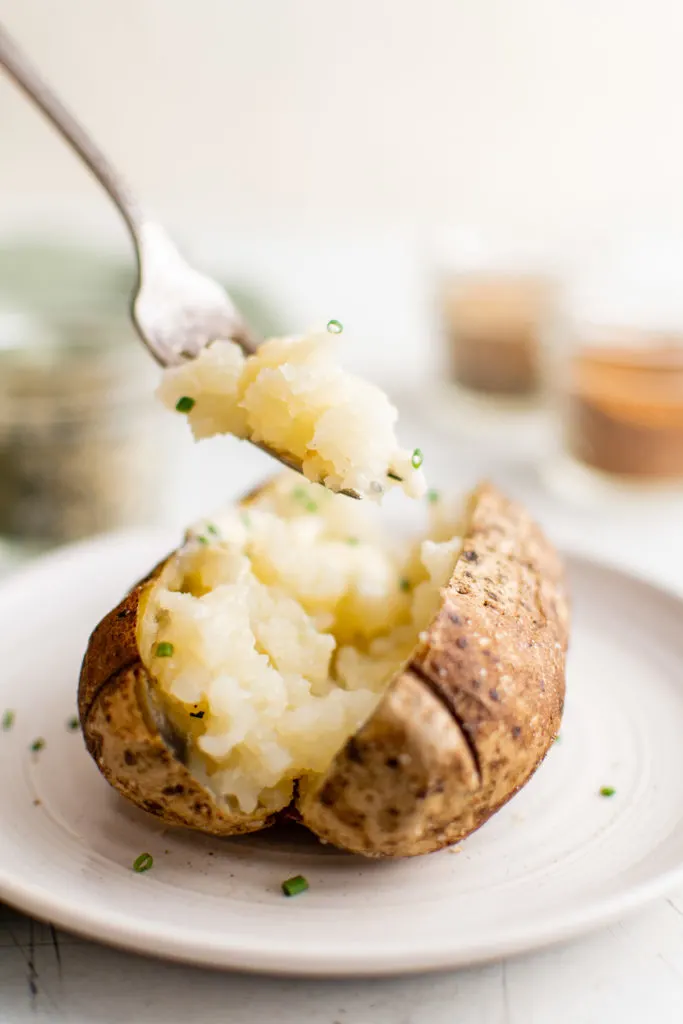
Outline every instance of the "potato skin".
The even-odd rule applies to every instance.
[[[319,782],[303,787],[288,811],[320,838],[344,849],[371,857],[405,857],[431,852],[461,840],[481,825],[523,786],[539,765],[557,734],[563,710],[569,615],[562,564],[550,543],[527,513],[488,483],[474,490],[468,505],[462,548],[437,617],[422,636],[409,664],[391,683],[371,717],[344,746]],[[218,835],[233,835],[265,828],[276,819],[264,813],[227,814],[194,778],[159,733],[148,703],[150,680],[139,658],[136,631],[140,600],[163,567],[163,562],[95,628],[84,659],[79,686],[79,712],[87,748],[109,782],[137,805],[171,823]]]
[[[320,785],[300,799],[300,813],[305,824],[320,837],[366,856],[408,856],[426,853],[457,842],[478,828],[525,784],[543,759],[558,732],[564,703],[569,614],[562,563],[551,544],[525,510],[485,483],[471,495],[461,551],[437,617],[421,640],[404,674],[392,682],[371,718],[338,754]],[[437,722],[436,704],[450,718],[450,758]],[[393,816],[394,828],[386,827]]]
[[[234,835],[255,831],[272,822],[273,816],[263,812],[250,815],[227,813],[219,807],[213,797],[192,775],[163,739],[154,721],[148,698],[150,678],[140,659],[137,643],[138,610],[145,593],[164,567],[163,561],[148,577],[135,586],[119,605],[102,620],[91,636],[81,669],[78,696],[78,710],[86,746],[101,772],[110,784],[140,808],[161,818],[168,824],[188,827],[216,835]]]

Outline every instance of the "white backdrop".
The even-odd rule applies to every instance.
[[[307,0],[0,0],[0,19],[11,29],[140,187],[179,222],[207,221],[216,229],[304,230],[309,233],[427,229],[463,221],[565,238],[619,228],[683,229],[683,136],[678,108],[683,91],[683,5],[674,0]],[[95,203],[97,192],[7,82],[0,81],[0,216],[30,207],[49,189],[62,200]]]

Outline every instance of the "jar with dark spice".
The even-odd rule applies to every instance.
[[[538,405],[543,391],[543,350],[548,329],[557,311],[559,286],[554,258],[536,246],[522,243],[505,245],[488,242],[477,234],[463,234],[449,244],[443,257],[440,278],[440,301],[445,347],[445,364],[453,391],[452,402],[465,401],[468,411],[475,402],[494,410],[528,409]]]
[[[668,285],[660,267],[659,280],[653,269],[621,261],[600,276],[581,282],[570,298],[563,334],[558,338],[553,364],[553,386],[559,418],[560,453],[549,467],[550,481],[575,495],[614,496],[620,499],[627,493],[648,495],[653,489],[683,491],[683,309],[676,286]]]
[[[126,298],[100,265],[96,295],[73,286],[84,259],[75,259],[70,268],[59,265],[58,254],[69,263],[61,249],[47,254],[38,248],[30,258],[22,250],[16,262],[25,261],[24,276],[3,275],[0,285],[0,537],[8,548],[30,552],[111,529],[157,521],[163,500],[163,411],[155,407],[154,391],[158,371],[133,334],[127,315]],[[0,270],[8,252],[0,252]]]

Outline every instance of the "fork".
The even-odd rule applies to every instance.
[[[92,172],[118,208],[132,237],[137,261],[137,281],[132,303],[132,317],[140,337],[159,364],[167,368],[197,356],[208,343],[216,339],[235,340],[248,354],[255,350],[255,341],[225,290],[215,281],[192,268],[181,255],[162,226],[149,218],[125,181],[90,135],[71,113],[0,25],[0,63],[19,86],[38,107]]]
[[[66,107],[0,24],[0,63],[16,83],[37,106],[86,165],[111,198],[121,214],[132,238],[137,261],[137,281],[131,304],[131,315],[139,336],[157,362],[163,367],[175,366],[198,356],[207,345],[216,340],[231,340],[239,344],[247,356],[256,350],[257,340],[226,292],[215,280],[199,272],[187,263],[160,224],[150,219],[125,181],[88,132]],[[302,472],[301,460],[289,453],[277,451],[261,442],[254,442],[256,446],[291,469]],[[349,497],[360,498],[360,494],[353,490],[342,490]]]

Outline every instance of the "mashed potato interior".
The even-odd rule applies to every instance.
[[[341,369],[336,359],[339,340],[325,332],[299,337],[273,339],[261,345],[254,355],[246,357],[236,342],[215,342],[192,361],[166,370],[157,394],[169,408],[185,411],[196,439],[227,433],[265,445],[296,460],[309,480],[321,483],[333,491],[350,490],[377,500],[390,488],[400,486],[410,497],[420,497],[426,490],[419,449],[411,451],[400,448],[394,431],[398,412],[379,388]]]
[[[250,813],[259,808],[276,811],[291,802],[294,781],[324,772],[345,741],[372,712],[388,682],[405,661],[439,607],[441,588],[449,581],[461,546],[458,521],[437,502],[429,504],[432,522],[427,540],[389,544],[376,509],[334,494],[287,471],[249,503],[195,526],[151,589],[139,624],[139,647],[165,713],[189,739],[189,767],[229,809]]]

